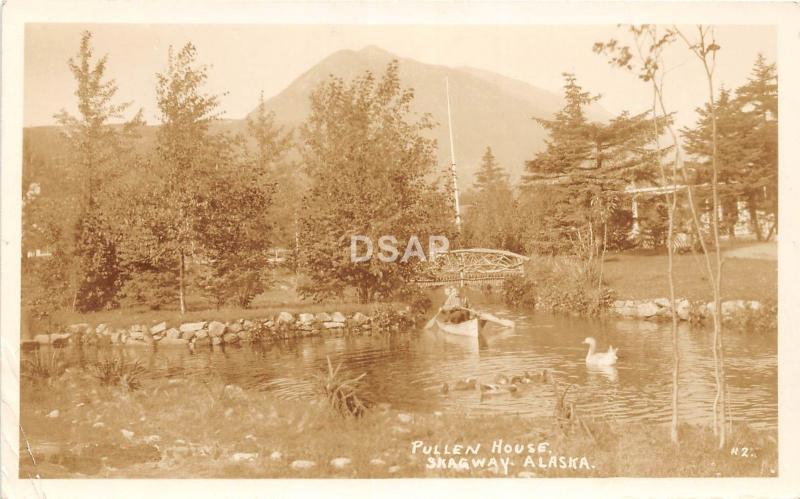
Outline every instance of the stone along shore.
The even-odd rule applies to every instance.
[[[610,307],[610,313],[616,316],[639,319],[669,319],[671,315],[671,304],[669,298],[655,298],[657,299],[633,300],[615,300]],[[676,314],[679,320],[689,321],[695,318],[704,318],[709,317],[713,314],[714,302],[692,302],[684,298],[677,298],[675,304]],[[738,313],[748,310],[756,311],[762,309],[762,305],[759,301],[736,300],[722,301],[722,312],[723,318],[728,318]]]
[[[242,319],[232,322],[209,321],[189,322],[173,326],[163,322],[151,326],[136,324],[126,328],[111,328],[105,324],[93,325],[86,323],[74,324],[57,333],[36,335],[33,339],[22,341],[22,350],[36,350],[42,345],[61,347],[69,344],[82,345],[116,345],[128,347],[184,346],[192,348],[239,344],[257,341],[269,341],[318,336],[368,335],[375,331],[397,331],[413,325],[413,319],[408,311],[382,311],[369,316],[360,312],[347,316],[339,312],[310,314],[306,313],[295,314],[285,311],[272,317],[263,319]]]

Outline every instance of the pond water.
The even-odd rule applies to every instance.
[[[518,326],[512,330],[488,328],[484,343],[431,331],[343,338],[314,339],[224,349],[216,348],[191,352],[185,348],[80,350],[66,349],[64,353],[74,362],[91,361],[116,355],[140,359],[148,369],[148,377],[194,376],[213,377],[250,389],[270,391],[284,398],[302,398],[314,395],[314,375],[326,367],[326,357],[352,375],[367,373],[364,384],[371,401],[389,403],[400,410],[459,411],[470,413],[504,413],[543,416],[553,413],[553,388],[550,384],[532,383],[516,394],[481,395],[479,390],[443,392],[442,386],[473,376],[483,383],[494,383],[497,375],[519,375],[526,371],[539,374],[544,368],[555,374],[562,387],[572,383],[571,396],[581,414],[610,417],[618,421],[668,422],[670,417],[671,375],[671,334],[669,324],[624,320],[593,321],[545,314],[519,315],[499,307],[490,308],[496,315],[514,319]],[[732,418],[758,428],[777,428],[777,348],[775,335],[753,333],[737,334],[730,332],[725,337],[726,367]],[[685,422],[709,424],[715,388],[711,350],[712,334],[707,329],[682,325],[680,331],[680,417]],[[610,344],[619,348],[620,360],[615,368],[603,370],[588,369],[584,361],[586,346],[581,343],[588,336],[596,337],[600,351]]]

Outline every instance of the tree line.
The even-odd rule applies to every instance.
[[[674,153],[674,145],[657,145],[652,135],[666,136],[666,127],[674,121],[674,115],[656,118],[652,109],[633,114],[625,112],[604,123],[590,121],[585,114],[586,107],[601,98],[582,89],[574,74],[564,74],[564,107],[551,119],[536,119],[549,132],[545,148],[526,163],[525,173],[517,186],[512,185],[506,169],[498,163],[489,144],[478,169],[472,189],[464,195],[466,245],[504,249],[525,254],[553,254],[576,253],[592,257],[604,249],[621,250],[644,244],[661,247],[666,245],[668,226],[668,204],[662,196],[638,197],[638,234],[632,238],[633,220],[630,197],[623,194],[627,186],[653,186],[665,184],[659,170]],[[759,54],[747,82],[734,90],[721,88],[715,101],[719,158],[719,176],[723,233],[735,238],[734,230],[742,210],[749,214],[749,229],[758,240],[768,240],[777,233],[777,67]],[[712,131],[710,103],[696,110],[698,118],[695,127],[682,127],[683,147],[689,158],[685,163],[689,183],[698,186],[694,202],[703,214],[711,211],[710,183]],[[690,213],[687,207],[678,205],[675,226],[689,234]]]
[[[196,48],[190,42],[178,50],[170,48],[165,71],[155,74],[158,120],[154,144],[142,147],[142,134],[147,131],[141,110],[119,125],[133,104],[116,102],[117,83],[106,75],[107,56],[94,57],[91,32],[84,32],[76,55],[67,62],[76,82],[77,114],[61,111],[55,117],[70,150],[64,161],[44,161],[25,144],[23,200],[23,303],[41,317],[61,308],[84,312],[124,306],[175,307],[186,311],[188,290],[202,294],[215,305],[233,304],[244,307],[271,285],[267,262],[270,247],[294,248],[293,262],[301,276],[299,292],[315,299],[333,298],[354,288],[362,302],[406,292],[410,276],[419,271],[419,260],[389,264],[376,259],[361,265],[349,261],[349,236],[356,234],[374,238],[387,234],[403,239],[453,234],[447,186],[430,180],[436,173],[435,142],[424,135],[434,124],[428,114],[415,122],[410,110],[414,91],[401,86],[396,60],[379,78],[368,72],[350,82],[331,77],[310,94],[311,114],[299,130],[283,130],[266,107],[263,96],[241,132],[220,130],[220,96],[204,92],[209,68],[199,62]],[[27,258],[28,251],[47,249],[49,258]]]
[[[44,161],[26,144],[23,160],[23,297],[27,306],[42,313],[61,308],[86,311],[133,305],[186,307],[188,289],[201,294],[216,305],[246,306],[272,283],[267,267],[268,250],[275,245],[294,249],[293,263],[301,276],[299,290],[308,297],[327,300],[353,289],[363,302],[408,292],[408,284],[421,269],[419,260],[389,263],[376,259],[361,263],[349,261],[349,235],[396,236],[401,247],[411,236],[447,235],[453,245],[498,248],[523,253],[555,254],[578,251],[589,257],[628,245],[632,216],[623,188],[633,182],[658,183],[660,168],[675,146],[654,146],[653,134],[661,135],[672,122],[672,115],[659,117],[652,111],[620,114],[604,124],[588,120],[584,109],[600,98],[580,87],[574,74],[564,74],[564,107],[550,119],[536,119],[549,135],[544,149],[529,160],[521,184],[514,186],[488,146],[472,189],[463,196],[466,209],[463,234],[458,234],[454,225],[452,184],[439,172],[430,131],[436,125],[430,115],[412,115],[413,90],[402,86],[396,60],[379,76],[367,72],[348,82],[332,76],[311,92],[309,117],[298,130],[283,130],[266,107],[263,96],[241,132],[221,129],[220,97],[204,92],[209,68],[199,62],[193,44],[169,50],[165,70],[155,75],[158,122],[153,143],[143,147],[142,135],[148,132],[141,109],[120,125],[133,103],[116,102],[117,83],[106,75],[107,56],[95,57],[87,31],[76,55],[67,62],[76,82],[77,115],[62,111],[55,116],[70,151],[63,161]],[[745,202],[754,219],[777,211],[777,86],[775,66],[759,56],[749,82],[732,92],[722,89],[716,106],[721,155],[722,203],[728,221],[736,202]],[[708,107],[699,110],[697,126],[682,131],[693,158],[691,182],[702,184],[708,176],[711,134]],[[643,234],[663,243],[668,207],[660,197],[642,205],[639,216]],[[50,258],[25,258],[29,250],[49,249]],[[706,210],[708,195],[700,189],[694,203]],[[777,227],[758,237],[771,237]]]

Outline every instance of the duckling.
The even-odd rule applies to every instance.
[[[512,385],[516,385],[524,383],[524,381],[523,377],[518,375],[515,375],[511,377],[510,382]]]
[[[506,376],[502,374],[499,374],[495,376],[495,383],[502,385],[508,384],[510,379]]]
[[[483,393],[498,393],[502,391],[502,389],[499,385],[495,384],[486,384],[482,383],[480,386],[480,391]]]
[[[517,387],[514,385],[483,384],[482,384],[480,386],[481,393],[487,395],[504,393],[515,392],[517,391]]]
[[[467,378],[464,380],[460,380],[456,382],[454,389],[457,390],[472,390],[476,388],[477,382],[476,378]]]

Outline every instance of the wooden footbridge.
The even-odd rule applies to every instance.
[[[524,274],[524,264],[529,258],[509,251],[479,248],[475,249],[459,249],[437,254],[429,263],[428,268],[416,282],[422,286],[438,286],[450,284],[484,283],[491,284],[498,284],[507,278]]]

